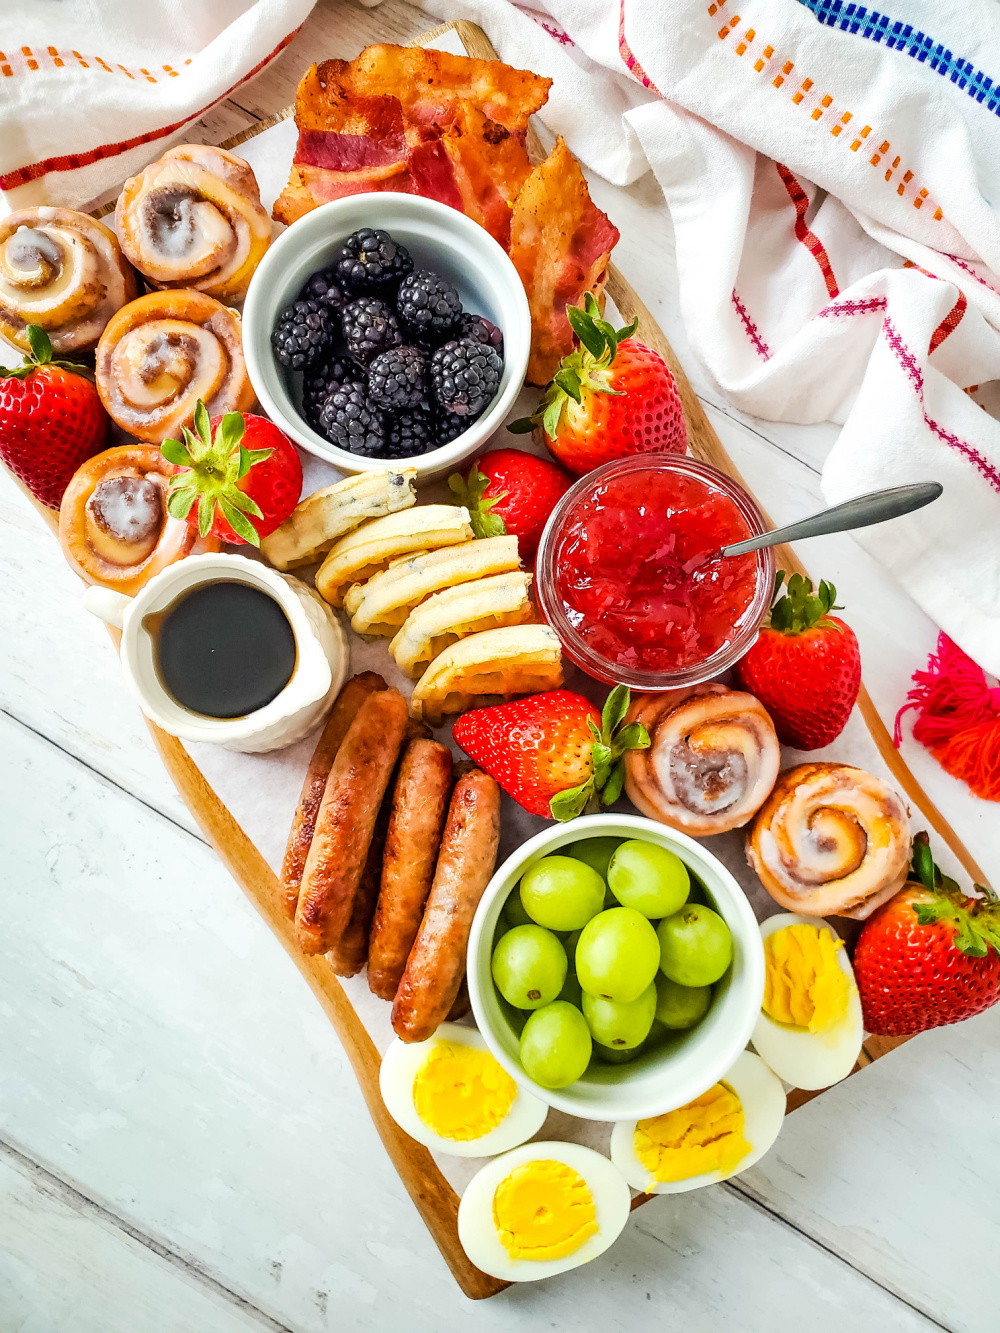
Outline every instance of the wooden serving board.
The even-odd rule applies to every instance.
[[[325,957],[302,955],[280,901],[277,878],[267,861],[206,779],[181,742],[147,722],[161,760],[200,829],[291,958],[328,1017],[351,1062],[376,1129],[400,1177],[462,1291],[473,1300],[492,1296],[510,1285],[486,1275],[469,1261],[457,1237],[458,1197],[428,1150],[404,1133],[387,1112],[379,1091],[380,1056],[373,1040]],[[622,274],[611,265],[607,292],[625,320],[638,318],[638,338],[664,355],[675,376],[686,413],[690,454],[728,474],[749,490],[722,444],[664,334]],[[884,761],[899,786],[976,883],[987,878],[947,821],[922,789],[895,747],[863,685],[857,707]],[[488,59],[498,58],[485,33],[474,24],[460,21],[433,29],[413,44],[430,45],[452,30],[470,55]],[[225,141],[220,147],[234,149],[292,115],[291,107]],[[854,1073],[906,1040],[872,1037],[866,1041]],[[789,572],[807,572],[790,546],[780,546],[775,551],[778,566]],[[59,518],[21,488],[55,534]],[[792,1090],[787,1100],[790,1112],[820,1093]],[[545,155],[535,133],[529,130],[528,151],[535,161]],[[655,1196],[639,1195],[632,1201],[635,1209]],[[113,211],[113,202],[95,211],[98,216]]]

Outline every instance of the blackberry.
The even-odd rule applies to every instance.
[[[473,425],[479,414],[474,417],[464,416],[438,409],[433,414],[434,446],[436,448],[452,442],[461,434]]]
[[[363,367],[346,357],[334,356],[304,374],[302,389],[302,402],[303,414],[310,425],[317,426],[319,418],[319,411],[325,398],[338,386],[348,383],[363,384],[365,373]]]
[[[335,387],[322,402],[318,417],[319,429],[337,447],[361,456],[380,457],[385,444],[385,428],[382,414],[368,402],[363,385],[349,382]]]
[[[348,351],[360,360],[366,363],[379,353],[400,345],[403,340],[395,314],[385,302],[376,297],[364,296],[349,303],[342,312],[342,328]]]
[[[430,375],[434,395],[441,408],[464,418],[471,418],[479,415],[495,395],[499,386],[503,367],[500,357],[494,348],[468,339],[448,341],[434,353],[431,360]]]
[[[392,459],[400,459],[421,455],[438,446],[437,421],[435,415],[423,405],[397,413],[386,419],[385,445],[381,457]]]
[[[479,343],[491,345],[503,359],[504,345],[503,335],[500,329],[485,317],[463,312],[458,322],[455,337],[469,339]]]
[[[348,237],[335,256],[333,270],[336,280],[351,293],[380,291],[403,278],[413,270],[413,261],[407,249],[384,231],[362,228]]]
[[[462,311],[461,301],[455,288],[443,278],[433,272],[422,270],[410,274],[400,285],[397,297],[397,310],[404,328],[414,336],[436,344],[452,331]]]
[[[339,312],[347,302],[347,298],[336,281],[336,277],[333,267],[314,272],[305,283],[299,295],[299,300],[312,300],[333,310]]]
[[[380,353],[369,363],[367,384],[369,400],[382,410],[393,411],[416,407],[425,395],[425,358],[422,352],[411,346],[403,346]]]
[[[304,370],[317,363],[332,345],[335,337],[335,329],[330,310],[314,300],[297,300],[280,313],[271,336],[272,349],[277,360],[291,370]]]

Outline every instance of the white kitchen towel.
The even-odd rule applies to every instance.
[[[1000,426],[965,390],[1000,379],[1000,216],[990,200],[1000,201],[1000,4],[986,0],[943,6],[933,0],[888,0],[877,9],[839,0],[532,0],[531,8],[501,0],[422,0],[440,18],[470,18],[482,24],[506,61],[554,77],[551,98],[540,117],[590,168],[621,185],[652,169],[662,189],[676,233],[681,309],[691,344],[726,397],[738,407],[767,419],[844,424],[824,468],[824,492],[832,503],[880,486],[937,478],[946,486],[942,499],[914,516],[858,533],[858,540],[888,567],[938,624],[987,670],[1000,674]]]
[[[0,215],[32,203],[76,207],[101,196],[184,135],[185,128],[263,68],[284,49],[311,10],[314,0],[0,0]]]

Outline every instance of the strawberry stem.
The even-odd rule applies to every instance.
[[[593,770],[589,778],[578,786],[561,791],[551,798],[550,809],[553,818],[560,822],[567,822],[585,812],[589,813],[614,803],[621,794],[624,780],[624,755],[629,750],[649,747],[650,740],[647,730],[640,722],[621,727],[630,704],[630,692],[627,686],[618,685],[608,695],[603,708],[600,729],[590,718],[587,723],[593,739],[592,754]]]
[[[980,900],[964,896],[956,880],[944,875],[933,859],[928,833],[924,830],[914,835],[911,876],[933,896],[930,901],[913,903],[913,909],[919,925],[927,925],[940,920],[954,922],[953,946],[969,957],[985,957],[991,947],[1000,955],[1000,900],[991,889],[975,886],[984,894]]]
[[[53,351],[48,334],[41,326],[32,324],[25,327],[30,350],[25,356],[20,366],[10,368],[0,367],[0,378],[25,379],[37,369],[48,366],[52,366],[85,378],[92,378],[86,365],[70,361],[53,358]]]
[[[161,444],[161,453],[166,460],[182,470],[173,477],[168,488],[167,510],[174,518],[186,519],[197,501],[198,532],[203,538],[211,530],[218,510],[237,536],[249,544],[260,546],[260,538],[249,517],[262,518],[263,514],[256,502],[237,486],[254,465],[270,457],[273,449],[247,450],[242,443],[246,422],[242,413],[232,412],[224,415],[213,436],[208,411],[203,401],[199,399],[194,412],[194,431],[182,426],[182,441],[168,439]]]
[[[602,318],[600,306],[593,292],[584,293],[584,307],[567,306],[566,312],[569,323],[580,345],[562,359],[553,379],[532,415],[510,423],[507,428],[513,434],[530,433],[539,424],[550,439],[556,438],[569,402],[582,404],[586,392],[620,396],[620,392],[611,386],[607,373],[613,363],[620,343],[631,337],[636,331],[638,320],[634,319],[627,325],[617,330]]]
[[[810,629],[841,629],[829,616],[830,611],[844,609],[836,604],[836,587],[831,583],[821,580],[818,591],[814,592],[811,580],[797,573],[789,576],[785,588],[785,596],[780,595],[786,577],[785,571],[779,570],[775,579],[774,595],[768,624],[771,629],[790,636],[798,635]]]
[[[493,497],[485,498],[484,493],[492,480],[481,472],[477,460],[472,466],[466,479],[456,472],[448,477],[448,486],[459,502],[469,510],[471,527],[476,538],[485,538],[506,535],[507,528],[502,516],[490,512],[493,506],[506,497],[507,491]]]

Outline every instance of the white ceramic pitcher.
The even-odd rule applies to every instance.
[[[345,631],[335,612],[305,583],[245,557],[214,553],[191,556],[162,569],[133,598],[95,585],[85,593],[85,608],[122,632],[120,654],[126,685],[147,717],[163,730],[184,740],[214,743],[233,750],[256,753],[280,748],[301,739],[320,721],[345,681],[350,660]],[[222,580],[243,582],[268,594],[278,603],[287,618],[295,638],[296,662],[290,681],[272,701],[244,717],[212,718],[183,707],[165,688],[157,671],[155,640],[144,623],[150,615],[166,610],[183,594],[200,585]]]

